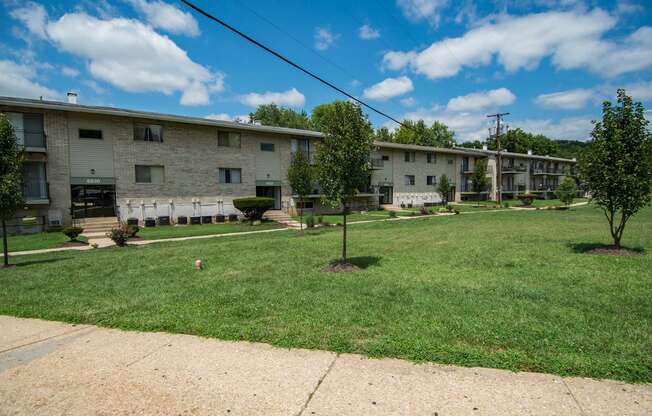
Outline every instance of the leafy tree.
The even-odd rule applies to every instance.
[[[14,216],[16,210],[23,204],[22,191],[22,163],[23,155],[22,150],[17,143],[14,129],[5,114],[0,113],[0,218],[2,223],[3,243],[4,267],[9,267],[7,232],[6,221]]]
[[[485,144],[486,146],[486,143],[482,141],[478,140],[473,140],[475,141],[469,141],[461,143],[460,146],[466,148],[482,149]]]
[[[446,175],[442,175],[439,180],[439,182],[437,185],[437,191],[440,195],[444,206],[447,206],[448,202],[448,196],[451,190],[451,185],[447,176]]]
[[[526,132],[519,128],[508,131],[501,136],[501,148],[510,152],[525,153],[530,149],[534,154],[543,155],[555,155],[559,152],[557,143],[553,140],[541,134],[536,135]],[[495,135],[487,139],[487,145],[490,150],[497,150],[497,144]]]
[[[394,140],[394,135],[392,131],[385,127],[381,127],[381,128],[375,130],[374,136],[374,140],[384,142],[393,142]]]
[[[566,205],[570,205],[573,201],[577,192],[577,187],[574,179],[570,177],[566,177],[558,187],[555,191],[555,194],[560,201]]]
[[[264,125],[271,126],[284,127],[302,129],[311,129],[311,122],[307,113],[303,110],[299,112],[289,108],[280,107],[275,104],[265,104],[257,107],[256,111],[249,114],[252,123],[257,122]]]
[[[555,140],[558,149],[554,156],[564,158],[570,159],[575,158],[579,159],[584,151],[588,148],[589,144],[590,143],[582,141],[574,140]]]
[[[312,168],[309,161],[304,152],[296,151],[293,156],[288,170],[287,177],[294,194],[298,195],[300,204],[301,205],[299,209],[300,217],[301,232],[303,232],[303,208],[305,201],[305,197],[312,191]]]
[[[369,167],[370,156],[373,146],[373,130],[366,116],[359,106],[347,101],[336,101],[329,104],[320,105],[313,110],[313,121],[318,130],[324,133],[325,137],[318,146],[315,158],[317,179],[320,185],[325,200],[334,206],[341,206],[343,210],[343,233],[342,256],[341,262],[345,264],[347,260],[346,242],[348,203],[356,194],[366,188],[369,178]]]
[[[471,181],[472,191],[478,194],[478,206],[480,199],[481,193],[486,191],[486,190],[489,185],[489,179],[487,176],[487,163],[486,159],[481,159],[475,161],[475,168],[473,173],[471,177]]]
[[[451,147],[455,144],[454,133],[443,123],[435,121],[429,128],[423,120],[414,121],[410,120],[403,120],[403,124],[394,132],[393,141],[397,143],[441,147]]]
[[[652,191],[652,137],[647,128],[648,123],[644,115],[644,109],[640,102],[634,103],[622,88],[617,90],[618,105],[613,107],[610,101],[603,102],[603,116],[601,122],[596,122],[589,147],[584,153],[578,166],[581,180],[592,198],[603,211],[608,221],[615,248],[619,249],[623,233],[628,220],[643,207],[650,203]]]

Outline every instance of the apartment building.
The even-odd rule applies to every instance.
[[[275,208],[292,213],[299,207],[287,180],[287,171],[294,152],[301,151],[311,158],[322,135],[318,132],[239,123],[70,103],[0,97],[0,112],[6,113],[15,129],[18,142],[25,147],[24,182],[23,189],[25,208],[19,211],[14,226],[27,219],[40,219],[40,227],[71,224],[72,220],[93,217],[117,217],[123,221],[134,218],[141,222],[148,218],[169,217],[174,222],[179,216],[200,217],[238,213],[233,204],[234,197],[267,196],[275,199]],[[371,172],[368,188],[361,191],[352,203],[352,209],[374,208],[381,204],[421,206],[442,202],[435,188],[444,174],[453,186],[448,201],[458,201],[478,196],[470,188],[470,177],[478,162],[487,163],[491,185],[480,197],[495,199],[497,186],[496,153],[485,150],[458,148],[445,148],[378,142],[371,156]],[[503,153],[502,183],[504,196],[529,191],[549,195],[565,175],[574,175],[574,161],[543,156]],[[317,183],[314,191],[304,203],[304,208],[318,212],[328,212],[338,209],[323,204]]]

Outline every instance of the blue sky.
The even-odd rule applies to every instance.
[[[599,117],[601,100],[613,98],[617,87],[624,87],[648,108],[652,107],[652,13],[643,1],[625,0],[611,2],[560,0],[502,1],[402,0],[325,1],[271,0],[195,0],[198,5],[320,75],[397,118],[439,120],[451,126],[460,141],[485,137],[489,124],[486,113],[509,110],[508,125],[557,138],[587,139],[592,119]],[[261,103],[271,102],[309,111],[316,105],[343,97],[173,0],[149,0],[25,2],[13,0],[0,0],[3,25],[0,29],[0,95],[64,100],[66,91],[78,91],[80,103],[227,119],[243,117]],[[370,112],[370,119],[377,126],[395,127],[385,119]]]

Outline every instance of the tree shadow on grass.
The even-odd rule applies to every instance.
[[[612,245],[601,243],[569,243],[568,246],[573,252],[582,254],[583,253],[593,253],[597,254],[601,250],[614,250],[614,246]],[[640,255],[645,254],[645,250],[641,247],[628,247],[622,246],[620,250],[623,252],[629,252]]]
[[[18,261],[11,264],[15,265],[17,267],[21,267],[39,264],[55,263],[56,262],[67,260],[71,259],[71,257],[56,257],[58,258],[42,259],[38,260]]]
[[[356,257],[351,257],[347,259],[349,263],[353,264],[361,269],[366,269],[370,267],[378,265],[380,263],[381,257],[375,256],[360,256]]]

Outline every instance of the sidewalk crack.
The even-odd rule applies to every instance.
[[[330,372],[340,355],[341,354],[337,353],[329,365],[327,369],[323,375],[319,380],[313,391],[309,395],[307,400],[297,414],[297,416],[302,416],[304,412],[307,408],[313,397],[321,385],[324,380]]]
[[[577,406],[580,411],[581,415],[585,416],[586,414],[583,409],[581,405],[570,388],[567,384],[563,377],[562,379],[561,377],[562,382],[568,391],[568,392],[576,404]]]

